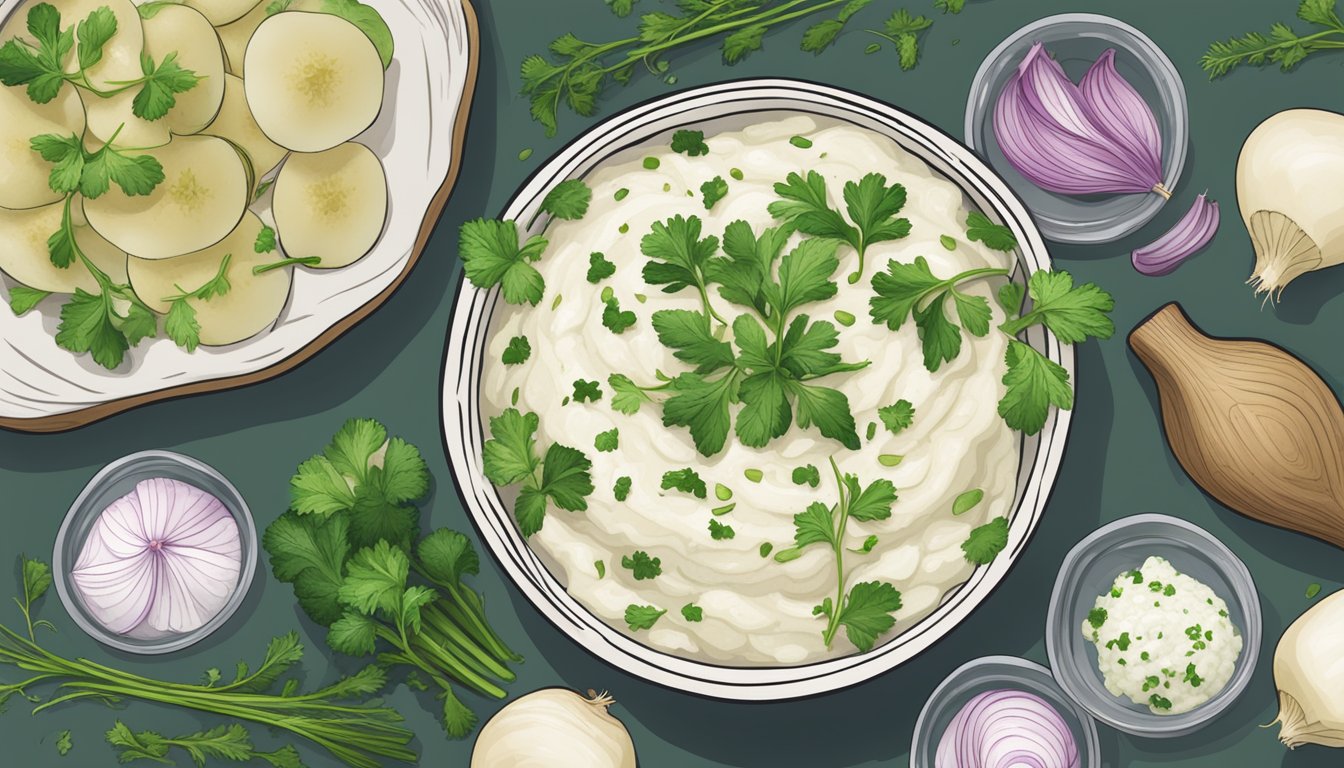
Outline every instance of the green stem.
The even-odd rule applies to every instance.
[[[514,673],[481,648],[480,639],[470,637],[436,605],[431,605],[422,612],[422,616],[430,626],[442,633],[466,651],[486,668],[487,672],[507,682],[512,682],[515,678]]]
[[[697,274],[697,287],[707,318],[712,318],[727,328],[730,324],[712,307],[708,293],[706,284],[701,276]]]
[[[312,266],[320,264],[322,257],[312,256],[305,257],[287,257],[278,261],[262,265],[258,265],[253,267],[252,271],[254,275],[260,275],[270,271],[288,266]]]
[[[846,530],[849,510],[849,500],[846,495],[844,480],[832,455],[829,460],[839,491],[839,502],[837,508],[837,524],[833,546],[836,560],[837,594],[824,636],[828,650],[839,627],[839,620],[842,613],[845,591],[844,552],[843,541]]]

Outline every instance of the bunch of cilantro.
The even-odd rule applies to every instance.
[[[291,509],[269,526],[262,540],[276,578],[292,584],[300,606],[312,620],[329,628],[326,643],[339,652],[354,656],[375,655],[383,666],[407,668],[407,684],[422,690],[432,687],[443,704],[443,725],[450,737],[462,738],[472,730],[478,718],[455,694],[457,684],[495,699],[506,696],[500,685],[516,678],[507,665],[522,659],[505,645],[487,623],[481,597],[463,582],[463,576],[479,573],[479,559],[468,538],[455,530],[439,529],[422,536],[415,501],[427,494],[430,476],[418,450],[371,419],[351,419],[344,424],[323,452],[303,462],[291,480]]]
[[[623,413],[635,413],[658,390],[672,393],[662,404],[664,426],[687,426],[699,452],[710,457],[723,449],[731,429],[744,444],[758,448],[785,434],[795,420],[803,428],[815,426],[821,434],[855,450],[860,444],[848,398],[843,392],[818,382],[826,376],[865,368],[870,362],[845,362],[832,349],[838,344],[838,329],[828,320],[814,320],[800,308],[835,296],[838,239],[818,237],[804,239],[786,255],[782,252],[795,227],[792,223],[755,233],[746,221],[734,221],[725,229],[720,257],[718,237],[702,237],[700,218],[677,216],[656,224],[641,242],[641,250],[649,260],[642,271],[645,281],[670,293],[693,287],[701,298],[702,310],[659,310],[651,316],[661,343],[674,350],[674,357],[695,367],[655,387],[639,387],[627,376],[615,374],[608,381],[615,391],[612,406]],[[720,297],[748,311],[728,320],[713,308],[708,289],[715,285]],[[732,329],[733,343],[722,340],[727,327]],[[741,403],[734,419],[731,406]]]

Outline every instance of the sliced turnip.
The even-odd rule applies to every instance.
[[[384,90],[384,72],[378,52],[368,37],[354,24],[331,14],[288,11],[271,16],[262,22],[250,39],[245,54],[245,88],[248,104],[259,126],[274,143],[299,152],[319,152],[350,140],[373,124],[381,108]]]
[[[216,118],[202,133],[226,139],[245,152],[257,177],[263,176],[275,168],[288,151],[274,143],[260,130],[247,105],[242,79],[231,75],[224,75],[225,89],[222,105]]]
[[[0,30],[0,45],[13,37],[21,37],[32,43],[34,38],[26,27],[29,10],[42,3],[54,5],[60,11],[62,27],[74,30],[78,22],[87,18],[97,9],[105,6],[112,12],[117,24],[117,31],[103,47],[101,59],[86,71],[90,84],[104,90],[111,88],[110,81],[131,80],[142,76],[140,59],[143,43],[140,20],[136,6],[129,0],[59,0],[53,4],[50,0],[25,0],[12,10],[2,10],[0,14],[8,14],[4,26]],[[80,71],[76,45],[70,45],[63,61],[65,72],[72,73]]]
[[[242,78],[245,72],[244,68],[245,52],[249,41],[259,25],[271,15],[266,11],[270,2],[263,1],[236,21],[217,27],[216,31],[220,38],[226,55],[226,64],[228,72]]]
[[[90,224],[103,236],[127,252],[146,259],[162,259],[197,251],[215,244],[232,232],[242,217],[248,203],[251,187],[250,173],[243,158],[230,142],[211,136],[176,137],[169,145],[144,152],[158,159],[163,168],[164,179],[149,195],[128,196],[115,184],[101,197],[84,201],[84,211]]]
[[[227,345],[249,338],[272,326],[283,310],[287,300],[292,280],[290,269],[271,269],[255,275],[253,268],[278,261],[280,256],[273,252],[258,254],[254,247],[264,223],[249,211],[234,230],[222,241],[200,251],[168,259],[144,259],[131,257],[128,266],[129,279],[134,292],[154,311],[165,314],[169,311],[172,297],[195,290],[215,277],[225,256],[229,256],[229,264],[225,274],[230,286],[226,293],[203,300],[193,298],[185,299],[195,311],[201,345],[211,346]]]
[[[61,199],[63,195],[51,189],[48,181],[53,166],[30,148],[30,140],[36,136],[49,133],[66,136],[82,134],[84,123],[83,106],[73,88],[64,88],[56,98],[45,105],[32,102],[22,88],[0,86],[0,208],[21,209],[45,205]]]
[[[274,189],[273,210],[282,247],[288,255],[294,257],[316,256],[320,258],[319,268],[341,268],[363,257],[378,240],[386,220],[388,195],[384,168],[374,153],[362,144],[350,142],[323,152],[291,154],[281,167]]]
[[[158,7],[150,17],[143,20],[144,51],[157,66],[169,55],[175,54],[178,65],[195,73],[200,79],[193,88],[175,95],[175,103],[162,118],[147,120],[134,116],[132,103],[142,89],[134,87],[106,98],[85,97],[90,133],[104,141],[116,133],[116,145],[131,147],[157,147],[167,143],[173,133],[181,135],[196,133],[207,126],[219,111],[225,88],[223,47],[214,29],[200,12],[186,6],[169,4]]]
[[[185,5],[200,11],[209,21],[214,26],[226,25],[239,19],[249,12],[259,7],[263,9],[269,3],[258,0],[185,0]]]
[[[18,211],[0,210],[0,261],[0,270],[22,284],[34,289],[56,293],[73,293],[76,288],[95,293],[100,289],[89,269],[77,261],[64,269],[52,263],[47,244],[48,238],[61,227],[64,205],[63,201],[40,207]],[[105,240],[83,222],[74,206],[71,213],[76,217],[75,241],[86,256],[115,282],[124,283],[127,278],[127,256],[124,252]]]

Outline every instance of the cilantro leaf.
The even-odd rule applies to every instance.
[[[1072,409],[1073,393],[1066,370],[1029,345],[1014,340],[1010,342],[1006,355],[1008,369],[1002,380],[1007,388],[998,405],[998,413],[1010,427],[1029,435],[1037,434],[1046,422],[1051,404],[1063,410]]]
[[[619,17],[623,17],[627,16],[632,12],[634,3],[638,0],[603,0],[611,9],[614,14]]]
[[[254,251],[257,253],[267,253],[275,251],[277,247],[276,235],[275,230],[268,225],[263,225],[257,236],[254,245]]]
[[[611,403],[614,410],[627,415],[637,413],[644,402],[652,402],[652,398],[629,378],[621,374],[611,374],[608,378],[608,383],[613,392]]]
[[[688,310],[658,310],[652,316],[652,323],[661,344],[674,350],[674,357],[696,367],[696,373],[705,374],[734,365],[735,358],[731,345],[714,337],[711,332],[709,318],[705,314]]]
[[[706,284],[705,271],[707,264],[717,251],[719,244],[718,238],[709,235],[701,240],[702,222],[698,216],[685,217],[678,215],[663,222],[654,222],[650,232],[641,238],[640,250],[650,261],[643,267],[643,277],[648,284],[664,286],[663,292],[674,293],[690,286],[702,287]]]
[[[520,335],[511,338],[501,356],[501,362],[506,365],[516,365],[524,363],[530,358],[531,352],[530,342],[526,336]]]
[[[385,427],[374,419],[352,419],[345,421],[324,450],[323,455],[337,473],[362,481],[368,474],[370,458],[388,441]]]
[[[962,549],[968,562],[978,565],[985,565],[989,563],[1006,547],[1008,532],[1007,518],[1003,517],[998,517],[990,522],[976,528],[972,531],[967,541],[962,544]]]
[[[738,377],[730,373],[713,381],[695,373],[683,373],[671,382],[670,387],[675,394],[663,403],[663,426],[684,426],[689,428],[698,451],[705,456],[711,456],[723,449],[732,424],[729,405],[737,399]]]
[[[835,546],[835,529],[834,510],[821,502],[814,502],[807,507],[805,511],[794,516],[794,522],[795,530],[794,539],[796,547],[802,548],[812,544],[820,543]]]
[[[15,316],[22,316],[33,309],[52,293],[31,288],[17,284],[9,288],[8,299],[11,310]]]
[[[377,631],[378,623],[367,615],[348,610],[341,618],[331,624],[326,639],[328,645],[338,653],[354,656],[362,656],[374,653],[376,649]]]
[[[512,221],[478,219],[464,222],[459,233],[459,251],[466,277],[478,288],[487,289],[500,285],[506,302],[513,304],[529,303],[534,306],[539,303],[544,292],[544,279],[531,263],[538,260],[548,241],[535,235],[519,248],[517,225]]]
[[[654,606],[630,604],[625,610],[624,619],[631,631],[646,630],[652,628],[659,618],[665,614],[667,610],[660,610]]]
[[[872,282],[875,295],[869,299],[871,317],[875,323],[884,323],[892,330],[899,330],[908,316],[913,318],[921,340],[925,366],[930,371],[937,371],[943,362],[955,359],[961,351],[963,329],[979,337],[988,333],[991,314],[987,299],[963,293],[956,287],[963,282],[991,275],[1007,275],[1007,269],[975,269],[966,271],[945,280],[933,275],[926,259],[919,255],[912,264],[904,264],[889,260],[886,272],[874,275]],[[946,305],[950,296],[960,324],[952,323],[948,316]]]
[[[869,299],[870,314],[874,323],[885,323],[890,330],[899,330],[905,320],[915,312],[924,298],[943,288],[945,282],[933,274],[926,259],[919,255],[913,263],[902,263],[892,260],[888,262],[887,271],[875,274],[871,281],[875,296]]]
[[[97,364],[110,370],[120,366],[129,347],[129,341],[118,328],[113,319],[115,315],[111,299],[107,294],[91,294],[78,287],[75,292],[60,311],[60,321],[55,339],[57,345],[76,354],[90,353]]]
[[[288,511],[275,520],[264,532],[262,543],[270,558],[272,570],[278,580],[294,584],[296,597],[306,614],[319,624],[329,625],[345,614],[336,597],[344,577],[344,564],[349,551],[347,520],[342,516],[321,517]]]
[[[156,65],[148,53],[141,53],[141,67],[144,75],[142,88],[132,100],[132,113],[136,116],[149,121],[161,120],[176,104],[176,95],[193,89],[203,79],[193,71],[182,67],[177,61],[177,52],[170,52]]]
[[[539,419],[535,413],[524,414],[512,407],[489,420],[491,438],[483,444],[483,470],[488,479],[497,486],[510,485],[533,475],[540,462],[536,454],[535,433],[539,425]]]
[[[613,297],[605,302],[601,318],[602,325],[615,334],[621,334],[636,323],[637,317],[633,311],[621,310],[619,301]]]
[[[766,284],[765,289],[767,299],[778,312],[786,315],[803,304],[827,300],[837,294],[837,284],[830,279],[838,267],[835,242],[822,239],[806,239],[781,259],[777,284]]]
[[[997,301],[1005,313],[1009,315],[1016,314],[1020,311],[1026,292],[1026,286],[1018,283],[1009,282],[1002,285],[996,295]]]
[[[416,548],[416,560],[426,577],[435,583],[451,587],[459,585],[465,575],[473,575],[479,573],[480,559],[470,540],[462,533],[444,528],[432,532],[419,541]]]
[[[522,534],[526,537],[540,530],[543,524],[547,501],[566,511],[582,511],[587,509],[586,497],[594,491],[590,473],[591,463],[581,451],[556,443],[549,447],[542,463],[542,475],[539,485],[532,476],[527,479],[515,505],[515,512]]]
[[[29,99],[41,105],[52,101],[58,94],[66,79],[63,64],[66,55],[74,45],[75,31],[73,27],[61,30],[61,14],[53,4],[43,2],[31,7],[26,18],[27,29],[37,42],[37,47],[14,36],[0,48],[0,82],[7,86],[26,85]]]
[[[862,370],[869,365],[868,361],[856,363],[844,363],[838,354],[828,351],[838,344],[838,329],[828,321],[811,322],[809,315],[803,314],[793,319],[782,342],[781,366],[793,377],[799,379],[821,377],[832,373]]]
[[[592,197],[592,191],[582,179],[569,179],[557,185],[546,195],[541,204],[541,210],[551,214],[555,218],[570,220],[580,220],[586,213]]]
[[[674,152],[683,153],[691,157],[707,155],[710,149],[704,140],[704,132],[697,130],[678,130],[672,135],[671,148]]]
[[[107,192],[114,181],[126,196],[141,196],[150,194],[165,178],[162,166],[157,159],[149,155],[127,155],[108,144],[96,152],[86,154],[80,177],[79,192],[85,198],[94,199]]]
[[[599,382],[581,379],[576,379],[573,383],[573,389],[572,400],[577,403],[590,402],[595,402],[601,399],[601,391]]]
[[[703,619],[703,609],[693,603],[689,603],[681,608],[681,612],[684,619],[689,622],[701,622]]]
[[[918,63],[919,50],[918,46],[920,33],[932,26],[932,20],[922,16],[914,16],[904,9],[900,9],[884,22],[884,32],[881,36],[895,43],[899,57],[899,64],[903,70],[913,69]]]
[[[398,437],[393,437],[386,444],[382,466],[377,473],[371,472],[371,478],[376,478],[382,497],[389,502],[396,504],[412,501],[422,498],[428,491],[429,481],[429,472],[422,456],[415,446]]]
[[[391,616],[399,613],[411,563],[405,552],[385,541],[380,541],[374,545],[357,551],[346,564],[347,574],[338,592],[340,602],[366,615],[371,615],[380,612]]]
[[[613,487],[613,495],[617,501],[624,501],[628,498],[632,485],[632,480],[628,475],[617,478]]]
[[[358,27],[373,44],[379,55],[385,70],[389,67],[395,53],[394,39],[391,31],[383,17],[376,9],[357,0],[322,0],[322,11],[343,18]]]
[[[881,420],[888,430],[896,434],[907,428],[912,424],[915,413],[913,405],[907,400],[902,399],[891,405],[879,408],[878,413]]]
[[[606,259],[605,255],[599,252],[594,252],[590,254],[589,261],[590,265],[587,274],[587,278],[588,282],[595,284],[615,273],[616,269],[615,265]]]
[[[782,199],[769,204],[767,209],[772,217],[790,222],[799,231],[817,237],[836,239],[852,243],[858,242],[858,231],[842,218],[840,212],[830,207],[824,178],[816,171],[808,171],[805,179],[794,171],[788,174],[785,182],[774,184],[774,192]]]
[[[869,4],[872,0],[852,0],[844,6],[836,17],[819,22],[810,27],[805,31],[801,45],[801,50],[819,55],[823,51],[828,47],[833,44],[849,19],[856,13]]]
[[[728,193],[728,185],[722,176],[715,176],[714,178],[703,183],[700,187],[703,203],[706,210],[711,210],[715,204],[724,198]]]
[[[171,302],[169,310],[165,318],[165,331],[169,339],[188,352],[193,352],[199,345],[200,341],[199,336],[200,328],[195,309],[183,298]]]
[[[968,214],[966,225],[966,233],[969,240],[982,242],[986,247],[999,251],[1010,252],[1018,248],[1018,243],[1010,228],[1004,225],[996,224],[983,213],[977,211],[973,211]]]
[[[818,487],[821,479],[819,470],[815,465],[809,464],[802,467],[796,467],[792,470],[791,477],[793,483],[797,485],[808,485],[814,488]]]
[[[902,609],[901,594],[890,583],[873,581],[859,583],[850,588],[838,617],[839,624],[845,627],[847,637],[861,653],[871,650],[878,636],[888,631],[894,626],[895,620],[891,614]]]
[[[723,250],[727,258],[710,260],[706,268],[707,280],[718,285],[719,296],[733,303],[754,308],[764,315],[767,306],[763,289],[767,278],[773,274],[775,264],[782,252],[793,229],[788,226],[764,229],[758,238],[747,221],[735,220],[726,227],[723,239]]]
[[[836,440],[852,450],[858,450],[861,444],[857,434],[856,427],[847,396],[838,390],[809,384],[791,383],[788,389],[797,399],[797,419],[799,426],[805,428],[815,425],[823,436]]]
[[[1114,325],[1107,314],[1114,308],[1114,299],[1107,293],[1091,282],[1075,288],[1072,276],[1066,271],[1036,271],[1029,280],[1027,287],[1034,304],[1030,311],[1016,320],[1005,323],[1001,328],[1004,332],[1015,336],[1023,330],[1037,323],[1043,324],[1064,344],[1080,343],[1089,338],[1108,339],[1114,332]]]
[[[888,479],[878,479],[861,490],[859,482],[854,475],[846,475],[845,480],[850,495],[847,501],[849,518],[861,521],[886,520],[891,516],[891,508],[897,499],[895,487]]]
[[[725,64],[732,65],[738,63],[752,53],[761,49],[763,38],[768,29],[766,24],[757,24],[738,29],[724,38],[721,47],[722,58]]]
[[[101,61],[105,44],[116,34],[118,28],[117,19],[109,7],[101,6],[96,9],[86,18],[76,25],[77,49],[77,59],[81,69],[88,69]]]
[[[613,428],[600,433],[595,437],[594,448],[600,452],[610,452],[616,450],[619,445],[619,428]]]
[[[63,136],[56,134],[44,134],[31,138],[29,147],[41,156],[44,160],[54,164],[49,176],[49,186],[53,191],[67,195],[78,191],[84,168],[85,156],[82,141],[77,135]]]
[[[708,527],[712,539],[717,541],[722,540],[732,540],[735,536],[735,531],[731,526],[722,524],[717,519],[710,519]]]
[[[621,563],[623,567],[631,571],[635,580],[651,580],[662,574],[660,558],[651,557],[645,552],[640,550],[623,557]]]
[[[769,441],[786,433],[793,421],[793,412],[787,396],[787,380],[772,368],[767,368],[764,372],[751,375],[742,380],[739,389],[739,396],[744,405],[737,416],[735,431],[742,443],[752,447],[764,447]],[[754,319],[748,318],[752,324],[759,328]]]
[[[700,499],[705,499],[707,495],[707,487],[705,483],[694,469],[688,467],[680,470],[667,471],[663,474],[660,487],[664,490],[670,490],[674,489],[682,492],[689,493]]]
[[[845,184],[843,192],[847,212],[860,233],[861,241],[854,246],[861,250],[874,243],[902,239],[910,233],[911,225],[907,219],[895,217],[905,206],[907,195],[905,187],[898,183],[887,185],[885,176],[878,173],[869,173],[856,182],[851,181]]]

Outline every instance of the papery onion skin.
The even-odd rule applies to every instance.
[[[1200,194],[1191,208],[1174,227],[1151,244],[1135,250],[1132,254],[1132,262],[1136,270],[1143,274],[1151,276],[1161,276],[1173,271],[1188,258],[1204,248],[1212,239],[1218,230],[1220,219],[1218,203],[1206,200],[1206,194]]]
[[[1274,657],[1274,679],[1279,696],[1280,710],[1274,722],[1280,725],[1279,739],[1291,749],[1304,744],[1315,744],[1331,747],[1344,747],[1344,666],[1339,660],[1344,657],[1344,590],[1340,590],[1319,601],[1292,623],[1280,638]]]
[[[1000,94],[994,113],[994,129],[997,142],[1009,163],[1026,178],[1047,191],[1070,195],[1156,192],[1168,198],[1170,193],[1162,184],[1159,159],[1155,170],[1151,158],[1143,159],[1113,139],[1089,117],[1082,94],[1040,44],[1036,43]],[[1093,88],[1100,94],[1100,83]],[[1105,111],[1094,107],[1091,112]]]
[[[944,731],[935,755],[934,768],[1081,768],[1078,746],[1072,731],[1057,710],[1042,698],[1029,692],[1004,689],[986,691],[969,700],[955,716]]]
[[[589,693],[587,698],[571,690],[560,688],[548,688],[532,692],[510,703],[488,721],[479,734],[472,753],[471,768],[637,768],[637,759],[634,745],[624,725],[607,711],[615,701],[606,694]]]

